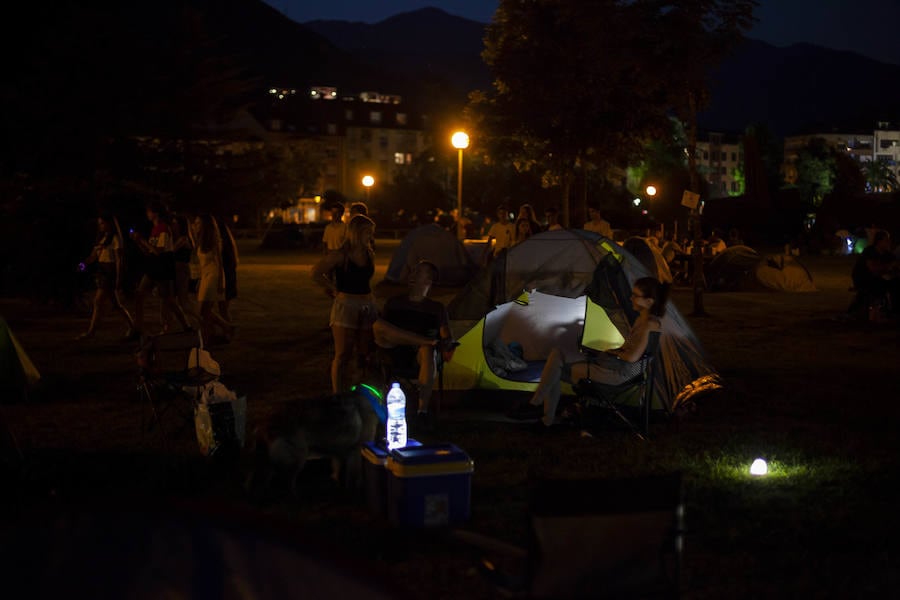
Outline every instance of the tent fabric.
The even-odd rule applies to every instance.
[[[454,330],[462,325],[465,329],[453,359],[444,366],[444,387],[449,390],[484,389],[535,391],[540,371],[534,366],[543,364],[552,348],[559,347],[567,361],[582,360],[581,346],[601,350],[620,346],[636,315],[630,306],[630,293],[634,280],[650,275],[643,264],[624,249],[605,237],[582,230],[564,230],[539,234],[497,256],[448,306]],[[660,368],[655,369],[654,398],[655,407],[670,410],[699,392],[721,386],[721,379],[707,360],[698,340],[674,304],[670,302],[662,324],[660,347]],[[515,374],[505,377],[493,372],[484,357],[484,348],[498,342],[504,344],[517,343],[522,346],[524,359],[529,363],[529,381]]]
[[[6,321],[0,316],[0,389],[5,391],[4,396],[11,393],[20,396],[24,396],[28,389],[40,380],[40,373],[10,329]]]
[[[662,282],[669,283],[673,283],[673,277],[670,268],[663,255],[660,248],[648,238],[644,237],[633,236],[625,240],[621,246],[641,262],[650,274]]]
[[[783,255],[766,255],[756,266],[754,272],[756,279],[765,287],[776,291],[795,292],[813,292],[817,290],[810,273],[794,256]]]
[[[384,279],[391,283],[406,283],[411,269],[421,261],[426,260],[436,265],[438,269],[438,280],[433,284],[443,286],[462,286],[470,281],[477,268],[469,252],[454,234],[435,224],[428,224],[414,229],[407,234],[393,255]]]
[[[817,290],[810,272],[793,256],[774,254],[762,256],[753,249],[746,246],[734,246],[727,249],[712,259],[704,271],[711,290],[771,290],[785,292],[812,292]]]

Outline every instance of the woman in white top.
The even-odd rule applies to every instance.
[[[96,264],[95,276],[96,290],[91,319],[87,331],[78,336],[79,340],[93,337],[100,319],[108,302],[124,318],[128,326],[126,337],[130,336],[134,325],[132,317],[119,300],[118,293],[121,289],[123,269],[123,244],[116,220],[112,216],[104,214],[97,218],[97,238],[91,253],[82,264],[83,269],[90,264]]]
[[[191,231],[193,244],[198,256],[200,271],[197,299],[200,304],[201,330],[205,342],[209,343],[215,326],[220,326],[225,333],[226,339],[230,340],[234,333],[234,327],[213,309],[215,303],[225,299],[225,280],[222,255],[222,240],[216,223],[210,214],[200,214],[193,219]]]

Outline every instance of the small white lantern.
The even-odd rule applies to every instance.
[[[765,460],[761,458],[757,458],[752,462],[750,469],[750,474],[754,476],[762,476],[768,474],[768,469],[767,464]]]

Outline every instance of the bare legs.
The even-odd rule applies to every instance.
[[[229,340],[233,332],[233,328],[231,324],[216,312],[213,308],[214,301],[202,301],[200,304],[200,313],[201,329],[204,341],[209,344],[215,325],[220,327],[226,332],[226,336]]]
[[[91,318],[87,332],[78,337],[83,338],[93,337],[101,318],[105,312],[107,303],[111,303],[113,308],[122,315],[128,325],[129,329],[133,329],[134,323],[131,316],[122,304],[120,303],[116,292],[111,292],[100,287],[96,292],[93,305]]]

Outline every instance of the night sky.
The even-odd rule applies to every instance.
[[[900,21],[900,3],[896,0],[760,0],[756,13],[759,23],[748,33],[750,37],[781,46],[799,42],[806,42],[837,49],[850,50],[884,62],[900,64],[900,37],[894,32]],[[497,4],[495,0],[358,0],[265,0],[272,6],[296,21],[303,22],[318,19],[333,19],[374,23],[396,14],[430,6],[441,8],[447,12],[482,22],[488,22]]]

